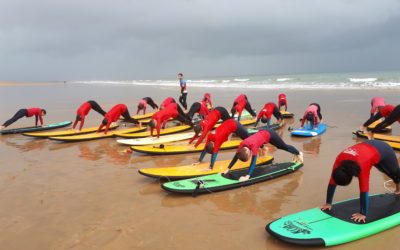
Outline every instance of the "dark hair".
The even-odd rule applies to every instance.
[[[137,109],[144,109],[144,104],[143,103],[139,103],[137,107],[139,108]]]
[[[262,117],[261,119],[262,123],[268,123],[270,119],[268,118],[266,118]]]
[[[361,170],[359,166],[355,161],[349,160],[345,160],[340,163],[340,165],[333,171],[332,176],[334,180],[337,185],[346,186],[350,184],[352,180],[353,176],[359,177],[358,176]]]
[[[195,124],[194,126],[194,130],[195,134],[199,134],[202,130],[202,126],[199,124]]]
[[[41,109],[41,112],[44,113],[45,116],[47,113],[45,109]]]
[[[306,115],[306,120],[312,122],[314,122],[314,114],[310,112],[309,111]]]
[[[153,128],[156,127],[156,121],[153,119],[151,119],[149,123],[149,127]]]
[[[179,73],[178,76],[183,76],[183,73]]]
[[[108,123],[108,119],[106,118],[104,118],[102,122],[103,125],[107,125]]]
[[[76,120],[79,121],[83,120],[82,119],[80,115],[78,113],[76,116]]]
[[[249,149],[248,147],[244,147],[242,148],[241,148],[237,154],[238,154],[238,159],[242,161],[243,162],[247,162],[249,159],[249,154],[247,153]]]
[[[234,105],[231,109],[231,113],[235,114],[236,112],[237,111],[235,106]]]
[[[212,154],[214,149],[214,143],[212,142],[208,142],[205,148],[206,152],[210,154]]]

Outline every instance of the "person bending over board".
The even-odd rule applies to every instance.
[[[193,147],[197,148],[198,146],[204,139],[208,134],[214,127],[220,119],[223,121],[230,119],[230,116],[227,110],[223,107],[217,107],[211,111],[210,112],[206,118],[198,123],[198,124],[194,125],[194,130],[195,134],[191,140],[189,142],[190,145],[197,137],[198,139]],[[199,136],[200,132],[201,134],[199,138]]]
[[[43,123],[43,116],[45,116],[47,112],[46,111],[45,109],[37,108],[30,108],[26,109],[21,109],[15,113],[15,115],[4,123],[1,127],[0,125],[0,129],[4,129],[18,120],[24,117],[30,117],[35,116],[35,126],[38,126],[38,121],[40,121],[40,124],[42,127]]]
[[[158,105],[155,103],[151,97],[145,97],[139,101],[137,108],[137,114],[136,112],[137,116],[142,109],[143,111],[143,116],[146,112],[147,105],[149,105],[154,109],[152,110],[158,109]]]
[[[365,222],[368,215],[368,199],[370,172],[373,166],[391,178],[396,184],[396,189],[395,194],[400,195],[400,169],[395,152],[387,143],[377,140],[369,140],[350,147],[341,152],[337,157],[333,166],[332,172],[327,191],[326,204],[321,207],[322,210],[330,210],[332,207],[332,202],[335,191],[337,185],[346,186],[350,184],[353,177],[357,177],[359,181],[360,197],[360,212],[351,215],[351,219],[357,222]]]
[[[255,128],[258,124],[260,120],[264,123],[266,123],[269,127],[271,124],[271,118],[273,114],[275,118],[276,118],[278,123],[282,123],[283,121],[283,117],[275,103],[270,102],[265,104],[262,110],[260,110],[259,115],[258,113],[257,120],[255,126]]]
[[[222,123],[218,128],[210,133],[207,138],[206,144],[204,149],[200,155],[199,162],[194,164],[202,162],[206,154],[207,153],[211,154],[211,159],[210,166],[211,170],[214,166],[219,150],[223,143],[227,141],[229,137],[232,133],[236,133],[242,140],[250,136],[247,130],[240,122],[230,118]]]
[[[317,129],[319,123],[322,123],[322,118],[320,105],[316,103],[311,103],[306,110],[301,121],[301,127],[304,127],[305,123],[308,122],[312,125],[313,129]]]
[[[187,88],[186,80],[183,79],[183,74],[181,73],[179,73],[178,76],[179,81],[181,90],[180,89],[181,94],[179,98],[179,101],[184,108],[186,112],[187,109],[187,101],[186,101],[188,93],[187,92]]]
[[[91,100],[84,103],[78,108],[76,118],[72,128],[75,129],[78,123],[79,122],[80,122],[79,131],[81,131],[85,121],[85,117],[87,116],[91,109],[92,109],[97,112],[101,115],[104,116],[106,113],[100,106],[98,103],[92,100]]]
[[[201,117],[203,119],[208,116],[209,111],[207,107],[207,104],[203,101],[199,102],[194,102],[189,110],[189,111],[186,115],[187,119],[191,121],[192,121],[193,117],[195,113],[198,113]]]
[[[172,103],[176,103],[175,99],[172,97],[167,97],[167,99],[166,97],[160,105],[160,110],[165,108],[167,106]]]
[[[368,135],[369,139],[373,138],[373,134],[378,132],[394,123],[396,121],[400,123],[400,105],[395,106],[391,105],[386,105],[384,106],[378,107],[378,112],[372,117],[366,121],[360,129],[362,131],[366,131],[366,127],[370,126],[369,125],[383,117],[385,118],[384,121],[383,121],[373,128]]]
[[[118,104],[114,106],[104,115],[104,118],[102,122],[97,131],[98,133],[105,127],[104,135],[105,133],[106,135],[108,131],[111,124],[119,120],[120,116],[121,116],[128,122],[129,122],[140,125],[140,123],[135,119],[130,116],[127,106],[124,104]]]
[[[149,125],[151,129],[151,136],[153,136],[153,132],[155,128],[157,132],[157,138],[159,138],[160,134],[160,129],[165,127],[166,124],[171,118],[176,119],[181,122],[186,124],[190,124],[184,115],[181,115],[181,112],[178,110],[182,108],[176,103],[171,103],[163,109],[153,114],[151,121],[150,120]]]
[[[288,107],[286,95],[284,93],[280,93],[282,94],[279,94],[278,99],[278,107],[280,111],[282,107],[285,106],[285,110],[286,112]]]
[[[240,121],[241,116],[243,109],[245,109],[255,118],[257,115],[252,108],[251,105],[248,100],[247,96],[243,94],[242,94],[238,96],[234,101],[232,108],[231,107],[232,118],[234,118],[235,113],[238,113],[238,121]]]
[[[251,177],[256,166],[257,156],[260,149],[260,155],[265,155],[267,152],[267,148],[264,146],[269,143],[279,149],[284,150],[294,155],[294,161],[303,163],[303,153],[299,151],[294,147],[285,143],[281,138],[274,130],[270,129],[266,129],[258,132],[245,139],[241,142],[239,147],[237,151],[224,174],[227,174],[234,165],[238,159],[246,163],[251,157],[251,162],[248,174],[239,178],[239,181],[246,181]]]
[[[377,110],[381,107],[385,106],[385,103],[384,98],[380,97],[375,97],[371,99],[371,104],[370,117],[372,117],[380,110]]]
[[[205,102],[208,109],[212,109],[213,108],[212,104],[211,95],[210,93],[205,93],[203,97],[202,102]]]

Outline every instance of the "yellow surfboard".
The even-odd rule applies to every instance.
[[[146,130],[146,127],[135,127],[133,128],[129,128],[120,130],[110,131],[109,130],[107,134],[104,134],[104,132],[97,133],[93,133],[78,135],[65,136],[61,136],[49,137],[49,139],[57,141],[66,142],[76,142],[92,140],[107,138],[114,137],[118,132],[118,134],[129,133],[134,133],[141,132]]]
[[[137,115],[131,117],[137,120],[141,120],[149,118],[151,118],[155,112],[150,112],[152,113],[148,113],[143,115]]]
[[[394,149],[396,150],[400,150],[400,143],[396,142],[394,142],[384,141],[387,143]]]
[[[160,131],[160,135],[165,135],[177,133],[189,130],[192,127],[188,125],[181,125],[183,126],[168,127],[170,128],[161,129]],[[129,139],[136,138],[143,138],[151,136],[151,132],[150,131],[146,131],[138,133],[131,134],[123,133],[118,133],[118,131],[117,130],[116,136],[124,138],[131,138]],[[153,131],[153,135],[155,135],[157,134],[155,130]]]
[[[385,134],[374,133],[374,139],[386,141],[391,142],[400,143],[400,136],[385,135]],[[364,138],[368,138],[367,134],[360,131],[357,131],[352,133],[356,135],[359,137]]]
[[[186,144],[182,145],[168,145],[152,146],[154,145],[146,146],[131,146],[132,150],[137,152],[149,154],[153,155],[157,155],[180,154],[184,154],[189,153],[200,152],[204,149],[205,145],[205,143],[201,143],[196,149],[193,145]],[[230,140],[232,141],[227,141],[223,143],[220,149],[221,150],[233,149],[238,147],[241,141],[242,140]]]
[[[231,160],[225,160],[221,161],[216,161],[213,169],[209,169],[210,162],[204,162],[197,165],[190,165],[173,167],[159,168],[150,168],[140,169],[139,172],[141,174],[149,177],[158,178],[164,177],[170,179],[179,179],[190,178],[207,175],[219,173],[224,172],[227,168]],[[235,165],[232,167],[232,171],[233,171],[250,167],[250,161],[247,162],[237,161]],[[273,157],[271,156],[258,157],[256,164],[259,165],[269,164],[273,161]]]
[[[370,125],[369,125],[367,129],[370,130],[371,130],[376,127],[376,126],[382,122],[382,120],[378,120],[374,122]],[[390,126],[387,127],[382,129],[383,130],[379,132],[390,132],[392,129],[392,127]]]
[[[280,112],[284,119],[285,118],[290,118],[294,117],[294,114],[284,110],[280,110]]]
[[[97,131],[98,127],[92,127],[90,128],[85,128],[80,131],[76,132],[76,131],[72,129],[59,131],[45,132],[37,132],[27,133],[23,133],[23,135],[33,137],[39,138],[43,138],[63,136],[80,135],[85,134],[92,133]],[[110,129],[115,129],[119,126],[117,125],[114,125],[110,126]]]

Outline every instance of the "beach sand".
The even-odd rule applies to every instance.
[[[265,225],[272,220],[285,215],[324,204],[326,189],[334,159],[341,150],[359,141],[353,138],[351,132],[359,128],[362,122],[368,118],[371,98],[377,95],[385,97],[388,103],[398,104],[399,90],[284,90],[288,97],[289,110],[297,115],[294,119],[288,119],[285,127],[279,131],[286,142],[305,152],[305,165],[299,172],[248,187],[195,197],[169,194],[160,188],[160,180],[147,178],[138,174],[137,169],[147,167],[164,167],[188,164],[197,160],[198,154],[179,155],[164,157],[125,153],[126,147],[118,145],[113,139],[66,144],[14,135],[0,136],[0,245],[2,249],[214,249],[290,249],[296,247],[282,243],[265,232]],[[159,103],[166,96],[178,97],[178,89],[140,86],[81,85],[55,84],[15,86],[2,84],[0,88],[0,121],[4,121],[15,113],[19,108],[40,107],[47,109],[46,123],[70,120],[75,117],[75,111],[82,102],[92,99],[98,101],[107,111],[113,104],[126,103],[132,113],[136,112],[137,101],[142,97],[151,96]],[[325,122],[330,126],[324,136],[313,138],[290,138],[287,128],[299,126],[298,120],[310,102],[319,102]],[[241,93],[247,94],[253,107],[259,110],[265,102],[276,101],[280,90],[229,89],[207,89],[212,95],[214,106],[222,105],[229,109],[234,98]],[[399,227],[371,237],[335,248],[340,249],[391,249],[398,244]],[[388,179],[376,170],[372,170],[369,193],[385,192],[383,182]],[[358,182],[354,181],[348,188],[337,188],[335,201],[358,196]],[[189,87],[188,103],[199,100],[205,89]],[[271,150],[276,162],[290,161],[293,157],[286,152]],[[86,121],[85,127],[100,125],[101,117],[92,111]],[[231,150],[220,153],[219,159],[230,159],[235,151]],[[15,126],[32,125],[35,119],[21,119]],[[393,134],[400,134],[399,124],[394,124]]]

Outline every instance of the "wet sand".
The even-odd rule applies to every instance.
[[[137,169],[145,167],[163,167],[187,164],[197,160],[199,154],[194,154],[159,157],[125,153],[126,147],[118,145],[113,139],[66,144],[28,138],[21,135],[0,136],[0,245],[2,249],[213,249],[240,249],[246,247],[250,249],[292,249],[297,247],[282,243],[266,233],[264,228],[267,223],[279,217],[323,204],[332,164],[338,152],[357,142],[351,134],[368,116],[370,98],[376,95],[384,96],[388,103],[397,104],[399,91],[355,90],[288,90],[289,111],[296,113],[296,119],[287,120],[286,126],[279,131],[286,142],[305,152],[305,166],[296,173],[244,188],[199,196],[195,198],[167,193],[160,188],[160,180],[147,178],[138,174]],[[73,119],[77,108],[84,100],[95,99],[108,110],[115,103],[127,103],[132,113],[136,110],[136,103],[141,97],[152,96],[159,102],[165,96],[178,96],[178,89],[149,87],[90,85],[57,85],[13,86],[0,87],[0,120],[4,121],[20,108],[35,106],[46,108],[48,113],[44,121],[51,122]],[[310,102],[321,103],[324,120],[331,126],[323,136],[311,139],[291,138],[286,129],[298,126],[298,118]],[[214,104],[230,107],[232,101],[240,92],[247,93],[254,108],[259,109],[265,102],[276,101],[279,91],[257,90],[207,89],[212,93]],[[334,248],[341,249],[363,248],[368,249],[387,248],[391,249],[398,244],[399,227],[374,236]],[[383,181],[388,179],[374,169],[371,176],[370,193],[385,192]],[[339,188],[336,193],[335,201],[358,196],[358,182],[354,181],[348,188]],[[288,153],[271,149],[276,162],[292,160],[292,156]],[[189,89],[189,103],[199,100],[203,89]],[[102,118],[91,112],[85,126],[97,126]],[[232,158],[234,150],[220,153],[219,160]],[[34,119],[23,119],[14,126],[32,125]],[[393,134],[400,134],[399,126],[395,123]]]

